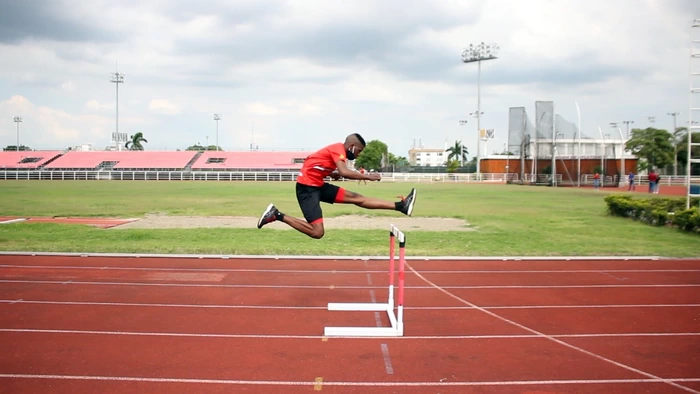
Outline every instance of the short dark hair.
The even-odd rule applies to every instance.
[[[359,141],[362,145],[364,148],[366,145],[366,143],[364,138],[358,133],[354,133],[354,135]]]

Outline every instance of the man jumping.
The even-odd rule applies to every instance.
[[[411,217],[416,198],[416,191],[414,187],[407,197],[395,202],[364,196],[329,183],[323,180],[329,176],[334,179],[344,178],[359,180],[379,181],[381,177],[379,173],[362,174],[351,170],[347,167],[347,160],[354,160],[362,151],[365,147],[365,139],[356,133],[348,136],[343,143],[336,143],[325,147],[307,157],[297,178],[296,189],[297,199],[305,220],[289,216],[279,211],[273,204],[269,204],[259,219],[257,227],[261,228],[266,224],[276,221],[282,221],[297,230],[313,238],[318,239],[322,238],[325,232],[323,222],[323,217],[320,202],[331,204],[338,203],[353,204],[366,209],[396,210]]]

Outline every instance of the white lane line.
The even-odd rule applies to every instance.
[[[0,333],[30,333],[35,334],[90,335],[125,336],[181,337],[203,338],[254,339],[262,338],[267,339],[324,339],[323,335],[296,335],[274,334],[232,334],[198,333],[156,332],[115,331],[95,330],[75,330],[53,329],[13,328],[0,328]],[[517,335],[511,334],[495,335],[474,335],[410,336],[381,338],[384,340],[467,340],[500,339],[543,339],[540,335],[530,334],[521,334]],[[555,338],[622,338],[653,337],[700,337],[700,332],[693,333],[626,333],[604,334],[549,334]],[[350,337],[356,339],[377,340],[377,338],[367,337]]]
[[[42,281],[36,280],[0,280],[0,283],[50,284],[92,285],[115,286],[153,286],[166,287],[243,288],[278,288],[301,289],[328,289],[327,285],[272,285],[262,284],[258,285],[248,284],[227,284],[187,283],[164,283],[142,282],[120,282],[98,281],[69,281],[47,280]],[[626,285],[602,285],[594,284],[592,285],[500,285],[468,286],[442,286],[441,289],[558,289],[581,288],[691,288],[700,287],[700,284],[648,284]],[[384,286],[364,286],[340,285],[333,288],[338,289],[384,289]],[[430,286],[406,286],[405,289],[434,289]]]
[[[383,382],[357,381],[353,382],[345,381],[324,381],[322,386],[346,386],[369,387],[375,386],[386,387],[423,387],[456,386],[521,386],[544,385],[623,384],[657,383],[666,382],[700,382],[700,378],[670,378],[668,379],[623,379],[559,380],[483,381],[439,382],[427,382],[423,381],[413,382]],[[250,385],[273,386],[316,386],[319,382],[313,381],[264,381],[248,380],[216,379],[149,377],[121,376],[54,375],[26,374],[0,374],[0,378],[29,379],[74,380],[123,382],[174,383],[203,384]]]
[[[235,268],[199,268],[177,267],[131,267],[109,266],[77,266],[43,265],[0,264],[0,268],[46,269],[89,270],[145,271],[176,271],[231,272],[274,273],[293,273],[326,274],[330,273],[349,274],[386,273],[385,269],[351,270],[305,270],[293,269]],[[546,270],[526,269],[524,270],[430,270],[420,271],[426,274],[543,274],[560,273],[564,274],[579,273],[599,273],[603,272],[614,273],[685,273],[700,272],[700,269],[610,269],[603,270],[597,269],[563,270]]]
[[[316,310],[327,309],[327,306],[295,306],[273,305],[238,305],[216,304],[186,304],[164,303],[146,303],[112,302],[72,301],[35,300],[15,299],[0,299],[0,304],[31,304],[64,305],[107,306],[159,307],[166,308],[200,308],[205,309],[210,308],[215,309],[219,308],[228,309],[265,309]],[[483,309],[491,310],[504,309],[569,309],[630,308],[681,308],[700,307],[700,304],[612,304],[608,305],[527,305],[505,306],[482,306]],[[404,306],[405,310],[476,310],[478,309],[468,306]],[[370,298],[372,303],[376,303],[376,294],[374,290],[370,290]]]
[[[243,260],[309,260],[326,262],[335,264],[360,261],[386,261],[387,257],[383,255],[379,256],[319,255],[232,255],[210,254],[168,254],[146,253],[96,253],[74,252],[48,252],[0,251],[0,255],[32,257],[39,256],[82,257],[100,258],[105,257],[116,257],[132,259],[145,258],[170,259],[220,259]],[[690,258],[670,258],[658,256],[406,256],[406,260],[417,261],[447,261],[461,263],[471,263],[475,261],[490,262],[496,262],[507,261],[525,263],[532,261],[550,261],[559,262],[582,261],[602,261],[606,262],[633,261],[682,261],[686,260],[693,261],[697,260]]]
[[[382,343],[381,346],[385,367],[386,372],[390,375],[394,374],[394,370],[392,365],[390,356],[388,346],[387,344]]]
[[[608,272],[602,271],[598,272],[604,275],[615,279],[619,281],[623,281],[629,279],[626,277],[619,277],[612,274]]]
[[[550,340],[554,342],[587,355],[616,366],[662,382],[692,393],[700,394],[700,392],[676,383],[670,380],[652,374],[622,363],[613,360],[571,344],[521,324],[478,306],[450,292],[430,281],[412,267],[407,261],[406,266],[426,283],[430,285],[435,289],[464,304],[478,309],[483,312],[491,316],[521,329]]]
[[[375,311],[374,314],[375,323],[376,327],[382,327],[381,317],[379,313]],[[376,295],[374,290],[369,290],[370,298],[371,299],[371,303],[376,303]],[[372,285],[371,273],[367,273],[366,276],[368,284],[368,285]],[[365,265],[367,265],[367,261],[365,261]]]

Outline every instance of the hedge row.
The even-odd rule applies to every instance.
[[[609,213],[614,216],[619,216],[641,221],[650,225],[657,226],[664,226],[668,225],[673,226],[685,231],[700,233],[700,209],[697,207],[700,199],[696,198],[691,199],[691,209],[686,209],[686,198],[634,198],[630,195],[622,195],[614,194],[605,197]]]

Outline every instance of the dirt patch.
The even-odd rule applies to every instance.
[[[415,230],[426,231],[474,231],[467,222],[461,219],[449,218],[405,217],[373,217],[358,215],[349,215],[324,219],[325,229],[375,229],[386,230],[391,223],[403,231]],[[195,216],[146,215],[145,218],[113,228],[116,229],[137,229],[196,228],[247,228],[256,229],[258,217]],[[266,228],[285,230],[292,230],[285,223],[275,222],[266,226]]]

